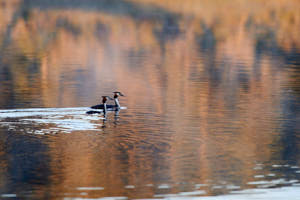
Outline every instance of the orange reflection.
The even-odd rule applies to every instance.
[[[78,187],[103,187],[105,190],[89,192],[89,197],[108,196],[150,197],[160,191],[155,187],[147,187],[147,184],[171,183],[175,185],[190,181],[201,183],[215,183],[223,179],[227,181],[238,180],[240,185],[246,185],[256,173],[252,166],[256,163],[268,163],[276,153],[270,146],[278,142],[280,134],[277,120],[281,118],[282,85],[298,85],[299,77],[294,78],[291,72],[281,69],[281,65],[287,65],[286,56],[293,52],[299,55],[300,43],[299,36],[300,19],[299,15],[300,3],[295,0],[265,1],[261,0],[251,1],[236,0],[232,1],[186,1],[183,5],[182,1],[133,0],[117,3],[121,10],[114,6],[90,1],[83,5],[76,6],[70,2],[65,4],[53,1],[43,4],[33,4],[28,1],[4,1],[0,6],[0,50],[8,55],[0,55],[1,70],[9,72],[0,74],[1,81],[6,80],[0,86],[0,90],[4,97],[0,99],[0,105],[13,107],[8,99],[14,99],[26,107],[65,107],[94,105],[102,94],[110,94],[114,90],[121,90],[128,97],[121,102],[129,108],[126,112],[131,121],[118,127],[110,127],[99,134],[82,132],[69,135],[63,135],[48,141],[51,164],[53,187],[49,190],[54,194],[79,194]],[[283,54],[275,59],[269,53],[274,49]],[[220,171],[220,165],[232,177],[226,178]],[[179,192],[174,186],[169,192]],[[215,191],[208,190],[206,194],[215,194]],[[130,191],[126,186],[135,185]]]

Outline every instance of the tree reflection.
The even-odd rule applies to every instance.
[[[194,188],[185,182],[225,181],[246,187],[249,180],[254,179],[253,163],[269,163],[277,159],[296,165],[298,161],[299,143],[296,132],[299,128],[299,104],[295,101],[299,96],[299,54],[300,44],[298,36],[300,26],[298,1],[245,1],[188,1],[126,0],[22,0],[0,4],[0,108],[89,106],[93,104],[98,97],[117,88],[129,95],[124,104],[129,108],[121,117],[116,110],[112,119],[103,120],[103,134],[89,134],[85,132],[62,135],[45,145],[41,140],[29,140],[28,144],[23,136],[17,141],[5,138],[11,145],[0,150],[5,161],[1,163],[18,184],[45,185],[54,180],[53,192],[74,192],[74,187],[105,184],[100,196],[127,194],[135,199],[137,194],[149,197],[160,192],[158,185],[164,183],[173,183],[176,187],[167,189],[169,193]],[[124,187],[133,183],[138,187],[136,193],[127,191]],[[18,157],[22,152],[22,146],[28,150],[25,157]],[[156,188],[144,187],[146,181],[151,186],[156,184]],[[217,194],[212,189],[208,194]],[[72,189],[65,189],[66,184]]]

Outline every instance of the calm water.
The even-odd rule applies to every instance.
[[[228,198],[249,199],[264,195],[266,199],[283,192],[283,198],[298,199],[300,192],[300,14],[300,2],[295,0],[268,1],[260,0],[253,1],[241,0],[226,1],[210,0],[163,1],[157,0],[24,0],[0,1],[0,194],[2,198],[63,199],[101,199],[106,196],[113,200],[150,198],[191,199],[195,196],[202,200],[214,196],[218,199]],[[127,95],[120,98],[121,105],[126,107],[118,113],[110,112],[105,120],[102,115],[86,115],[89,106],[98,104],[102,95],[110,95],[117,90]]]

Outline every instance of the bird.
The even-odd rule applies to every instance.
[[[114,98],[115,106],[118,110],[119,109],[121,108],[120,104],[118,100],[119,95],[122,96],[126,96],[124,95],[120,92],[116,91],[117,92],[112,92],[114,93],[114,97],[112,98]]]
[[[114,100],[110,97],[108,96],[102,96],[102,104],[95,105],[90,107],[90,108],[95,109],[104,109],[104,106],[106,106],[106,108],[112,108],[113,105],[107,105],[106,103],[108,99],[110,100]]]
[[[105,115],[107,111],[107,107],[108,107],[106,103],[108,99],[110,100],[114,100],[111,97],[107,96],[102,96],[102,104],[97,105],[90,107],[93,109],[102,109],[104,114]],[[85,113],[90,114],[95,114],[97,113],[98,114],[102,112],[98,111],[90,110],[92,111],[88,111]],[[111,107],[111,105],[108,106]]]
[[[114,100],[115,104],[115,105],[108,104],[108,105],[106,104],[106,108],[111,110],[112,109],[119,109],[121,108],[120,104],[118,100],[119,95],[121,96],[125,96],[122,93],[117,91],[118,92],[113,92],[114,94],[114,99],[110,98],[112,97],[106,96],[102,96],[103,100],[102,98],[102,102],[103,104],[101,104],[95,105],[90,107],[93,109],[104,109],[104,103],[104,102],[106,103],[107,99],[112,100]]]
[[[95,109],[102,109],[104,114],[105,115],[108,110],[110,110],[119,111],[121,107],[118,98],[120,96],[126,96],[121,93],[122,92],[117,91],[112,93],[114,94],[113,99],[111,97],[107,96],[102,96],[102,104],[95,105],[90,107],[90,108]],[[86,112],[88,114],[99,114],[103,112],[101,111],[91,110]],[[114,100],[115,104],[116,105],[106,104],[107,100]]]

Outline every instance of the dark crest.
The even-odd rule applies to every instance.
[[[116,94],[115,95],[125,96],[120,92],[116,91],[112,93]]]

